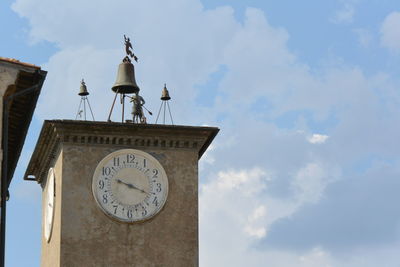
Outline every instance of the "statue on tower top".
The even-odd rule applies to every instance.
[[[131,98],[131,102],[133,103],[132,116],[133,114],[133,123],[146,123],[146,118],[144,115],[143,109],[145,102],[144,98],[137,93],[136,93],[132,96],[133,97],[127,96]]]
[[[127,56],[123,59],[128,61],[130,62],[129,56],[135,60],[137,63],[138,59],[134,54],[132,50],[133,50],[132,43],[131,45],[130,39],[128,36],[127,38],[124,34],[125,45],[125,49]]]

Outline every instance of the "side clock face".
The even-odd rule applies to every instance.
[[[45,191],[45,195],[44,220],[44,233],[45,239],[46,239],[48,243],[50,240],[52,231],[54,214],[55,194],[55,173],[53,168],[50,168],[48,174]]]
[[[162,208],[166,201],[168,193],[168,180],[164,169],[157,159],[145,152],[133,149],[122,149],[114,152],[106,156],[97,166],[92,181],[92,189],[95,200],[103,212],[112,218],[122,222],[131,223],[143,221],[147,220],[156,215]]]

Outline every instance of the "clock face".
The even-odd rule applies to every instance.
[[[133,149],[122,149],[114,152],[106,156],[97,166],[92,180],[92,189],[95,200],[104,213],[112,218],[122,222],[132,223],[146,220],[156,215],[163,207],[167,198],[168,192],[168,180],[164,169],[157,159],[145,152]]]
[[[46,185],[45,194],[44,220],[44,233],[45,239],[49,242],[51,237],[53,222],[54,215],[55,193],[55,176],[54,169],[50,167],[48,174]]]

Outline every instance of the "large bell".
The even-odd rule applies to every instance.
[[[138,93],[140,90],[136,83],[135,79],[134,66],[132,63],[125,61],[120,64],[119,64],[116,82],[112,88],[113,91],[118,93],[125,94]]]
[[[87,88],[83,79],[82,79],[79,93],[78,94],[78,95],[82,96],[86,96],[89,95],[89,91],[88,93]]]
[[[169,95],[169,93],[166,87],[166,85],[165,83],[162,93],[161,100],[170,100],[171,98]]]

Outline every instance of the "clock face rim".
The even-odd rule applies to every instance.
[[[46,189],[45,194],[46,194],[45,198],[46,198],[45,202],[44,227],[44,236],[48,244],[50,242],[52,235],[53,225],[54,221],[55,205],[55,171],[53,167],[52,167],[50,168],[49,169],[48,174],[46,182]],[[52,206],[48,206],[50,201],[52,202]],[[49,225],[47,222],[48,218],[50,218]],[[52,192],[49,191],[51,190]],[[50,216],[49,214],[50,211]]]
[[[107,154],[97,165],[94,172],[92,179],[92,195],[98,208],[109,218],[116,222],[128,224],[139,224],[147,221],[152,219],[161,212],[164,208],[167,201],[169,190],[169,181],[166,173],[164,168],[160,162],[153,156],[147,152],[141,150],[129,148],[127,149],[119,149]],[[120,155],[132,154],[139,155],[144,158],[151,160],[156,166],[160,172],[164,180],[164,197],[161,203],[158,208],[153,211],[151,215],[135,220],[130,220],[116,216],[103,207],[103,203],[98,199],[96,193],[98,189],[97,184],[100,173],[103,167],[113,158],[117,155],[122,156]]]

